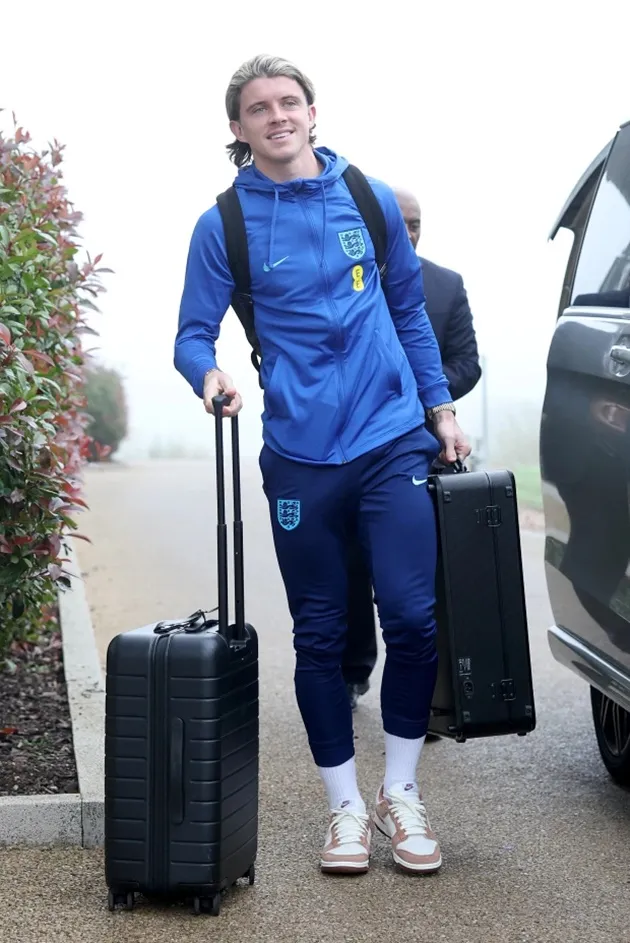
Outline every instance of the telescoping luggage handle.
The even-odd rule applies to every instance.
[[[233,633],[229,630],[228,600],[227,527],[225,517],[225,491],[223,425],[223,407],[229,404],[230,398],[225,395],[218,395],[212,400],[216,423],[217,546],[218,607],[218,622],[208,622],[206,611],[198,610],[187,619],[179,622],[161,621],[154,628],[154,633],[159,636],[166,636],[175,631],[183,631],[190,634],[202,631],[212,625],[218,625],[218,630],[227,641],[246,641],[244,604],[243,528],[241,514],[240,455],[239,446],[238,419],[232,416],[232,459],[234,514],[233,535],[234,557],[235,619]]]
[[[229,636],[228,613],[228,591],[227,528],[225,516],[225,485],[223,423],[223,407],[229,404],[230,398],[223,393],[214,397],[212,401],[215,418],[216,444],[217,531],[218,620],[219,631],[227,640]],[[233,494],[234,517],[233,530],[235,612],[235,620],[232,640],[243,642],[246,638],[244,608],[243,526],[241,512],[240,454],[239,443],[238,416],[233,416],[231,420]]]

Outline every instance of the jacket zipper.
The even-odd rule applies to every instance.
[[[303,208],[311,229],[316,250],[323,257],[322,274],[322,279],[327,300],[336,322],[339,341],[339,352],[338,356],[339,370],[339,378],[341,390],[341,399],[346,408],[346,396],[345,369],[343,359],[344,348],[341,318],[332,296],[325,257],[324,248],[320,243],[313,217],[305,200],[301,200]],[[339,448],[342,456],[343,464],[348,462],[341,441],[341,431],[338,435]],[[345,428],[345,407],[339,429]]]

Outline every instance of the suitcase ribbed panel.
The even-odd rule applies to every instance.
[[[258,814],[258,667],[257,640],[253,629],[246,647],[232,651],[217,631],[156,637],[149,626],[117,637],[108,651],[106,711],[106,868],[109,887],[132,887],[150,892],[212,892],[243,876],[256,858]]]

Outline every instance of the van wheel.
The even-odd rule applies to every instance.
[[[630,786],[630,713],[595,688],[591,686],[591,701],[594,725],[599,749],[605,766],[613,779],[619,784],[625,786]]]

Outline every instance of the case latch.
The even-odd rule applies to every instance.
[[[496,527],[500,526],[502,522],[501,509],[498,505],[493,505],[491,506],[487,506],[485,510],[486,514],[486,522],[489,527]]]

